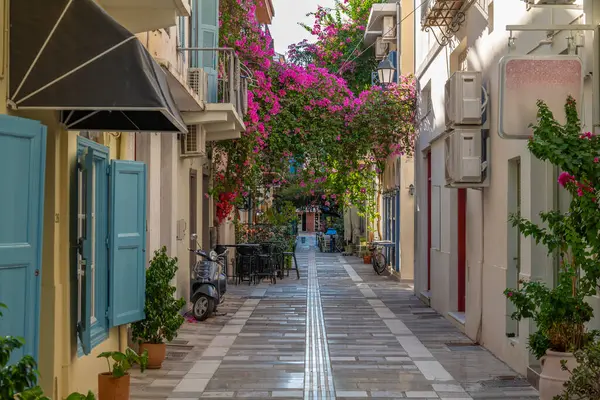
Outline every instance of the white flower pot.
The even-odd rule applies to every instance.
[[[552,400],[554,396],[562,394],[564,390],[564,384],[570,377],[571,373],[561,369],[561,360],[567,360],[566,366],[571,370],[572,370],[578,365],[572,353],[564,353],[547,350],[546,355],[540,359],[542,369],[539,381],[539,390],[540,400]]]

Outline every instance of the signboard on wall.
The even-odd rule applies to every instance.
[[[578,110],[581,110],[581,105],[583,98],[583,68],[581,60],[578,56],[570,55],[562,56],[505,56],[500,61],[499,108],[498,133],[501,138],[508,139],[528,139],[532,133],[530,125],[536,123],[537,113],[536,100],[544,100],[559,122],[565,120],[564,106],[568,95],[572,96],[577,102]]]

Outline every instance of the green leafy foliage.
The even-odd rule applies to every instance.
[[[25,391],[37,385],[38,374],[36,369],[37,365],[34,359],[30,356],[26,355],[20,360],[13,364],[9,365],[9,361],[13,352],[22,348],[25,343],[24,339],[11,336],[0,337],[0,399],[11,399],[17,394]],[[5,304],[0,303],[0,318],[2,315],[2,309],[7,309]]]
[[[559,396],[555,396],[553,400],[593,400],[600,399],[600,342],[594,342],[594,343],[574,353],[578,366],[572,370],[569,370],[565,363],[561,362],[563,369],[571,372],[571,376],[565,386],[565,392]]]
[[[170,284],[175,277],[178,269],[177,264],[178,260],[169,256],[166,247],[163,247],[155,252],[146,273],[146,283],[145,320],[139,321],[132,325],[132,335],[142,343],[158,344],[173,340],[177,335],[178,330],[184,322],[184,317],[179,313],[186,303],[184,298],[174,299],[176,288]]]
[[[16,394],[14,397],[15,400],[51,400],[49,397],[45,396],[41,387],[36,386],[21,393]],[[86,395],[79,393],[73,393],[68,396],[65,400],[95,400],[95,396],[90,390]]]
[[[548,161],[563,171],[558,181],[571,195],[569,211],[564,213],[554,210],[540,213],[541,224],[536,224],[518,215],[512,215],[510,221],[524,236],[533,238],[537,244],[543,244],[551,255],[558,258],[560,265],[558,281],[553,289],[541,282],[523,282],[519,289],[507,289],[504,293],[517,309],[511,317],[517,320],[533,318],[538,330],[529,337],[529,348],[536,357],[541,358],[548,349],[561,352],[572,352],[580,350],[592,341],[597,335],[597,331],[587,332],[585,325],[594,317],[592,308],[584,299],[596,295],[600,276],[600,262],[598,258],[600,251],[600,215],[596,198],[597,189],[590,182],[599,182],[600,170],[597,159],[600,152],[600,142],[597,137],[589,133],[581,135],[581,125],[573,97],[568,97],[565,107],[566,124],[559,123],[543,101],[538,101],[538,123],[533,125],[534,133],[527,146],[534,156],[543,161]]]
[[[135,351],[128,347],[124,353],[116,351],[104,352],[97,356],[100,358],[105,358],[107,362],[109,371],[113,377],[118,378],[125,376],[132,367],[137,364],[140,366],[141,372],[145,371],[148,361],[148,353],[146,349],[142,355],[138,355]]]

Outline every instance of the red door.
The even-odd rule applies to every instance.
[[[311,233],[315,231],[315,213],[313,212],[309,212],[308,214],[307,212],[306,224],[307,232],[309,232]]]
[[[431,261],[430,257],[431,251],[432,234],[431,229],[432,225],[431,220],[432,212],[432,183],[431,152],[427,156],[427,218],[427,291],[431,290]]]
[[[458,245],[458,254],[457,277],[458,285],[457,289],[458,293],[458,312],[465,312],[466,286],[466,210],[467,194],[466,189],[458,189],[458,219],[457,223]]]

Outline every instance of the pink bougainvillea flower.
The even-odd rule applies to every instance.
[[[569,183],[574,181],[575,179],[573,176],[566,172],[562,172],[559,176],[558,179],[558,183],[562,186],[564,187],[565,186]]]

